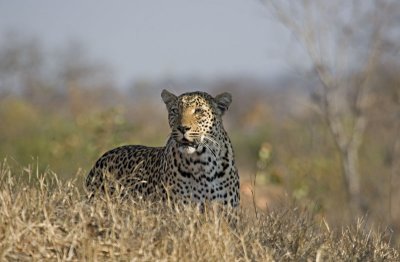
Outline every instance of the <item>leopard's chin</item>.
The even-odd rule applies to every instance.
[[[192,154],[196,152],[197,150],[197,148],[192,146],[180,146],[179,149],[180,152],[188,154]]]

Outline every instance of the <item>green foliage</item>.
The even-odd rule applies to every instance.
[[[0,129],[0,135],[3,139],[0,143],[0,157],[6,157],[14,160],[16,165],[23,166],[37,161],[41,163],[50,163],[50,169],[59,172],[64,179],[70,177],[80,168],[89,169],[91,164],[103,152],[119,144],[125,143],[131,139],[135,129],[123,119],[122,110],[118,108],[112,108],[101,111],[90,111],[75,118],[59,111],[47,111],[34,106],[28,102],[21,99],[9,99],[1,102],[0,111],[0,118],[2,122]],[[44,171],[48,166],[40,165],[39,170]]]

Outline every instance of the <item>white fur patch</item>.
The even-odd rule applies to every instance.
[[[181,153],[192,154],[195,152],[196,152],[196,148],[191,146],[181,146],[180,145],[179,150]]]

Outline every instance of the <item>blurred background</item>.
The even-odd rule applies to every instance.
[[[256,205],[260,208],[278,207],[283,201],[293,201],[334,225],[343,225],[361,214],[371,225],[385,227],[398,238],[400,226],[400,2],[394,0],[342,1],[280,1],[222,0],[190,1],[182,0],[160,1],[69,1],[34,0],[28,1],[0,1],[0,159],[5,159],[21,176],[25,166],[34,165],[41,171],[52,170],[63,179],[74,178],[78,172],[80,181],[98,157],[109,149],[124,144],[163,145],[168,137],[167,113],[160,97],[161,90],[165,88],[177,94],[201,89],[215,95],[225,91],[233,94],[233,103],[224,118],[225,126],[233,142],[241,178],[243,206]]]

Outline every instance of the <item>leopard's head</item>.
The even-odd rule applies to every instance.
[[[230,93],[223,93],[214,97],[204,92],[198,92],[185,93],[179,96],[173,94],[166,90],[163,90],[161,96],[167,107],[168,113],[169,124],[171,128],[171,136],[176,142],[180,149],[188,153],[193,153],[201,147],[208,147],[213,153],[213,149],[219,145],[217,136],[222,132],[224,132],[222,122],[222,116],[229,106],[232,100]]]

